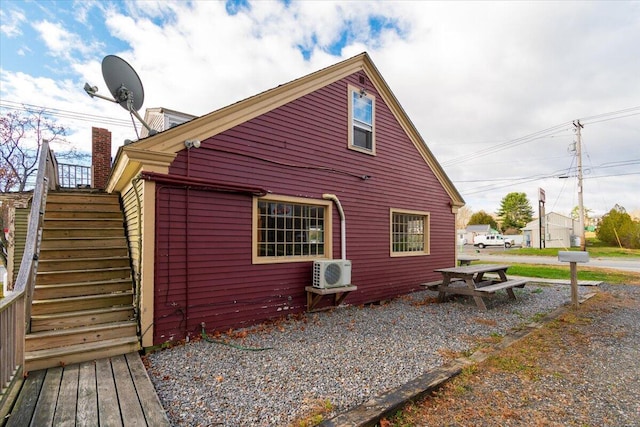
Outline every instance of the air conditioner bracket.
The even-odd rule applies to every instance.
[[[351,285],[347,286],[328,288],[318,288],[311,286],[306,286],[305,290],[307,294],[307,311],[310,312],[325,310],[339,306],[350,292],[357,290],[357,286]],[[319,308],[316,308],[325,295],[333,295],[333,305]]]

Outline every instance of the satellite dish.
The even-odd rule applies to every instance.
[[[105,82],[111,94],[118,103],[129,112],[130,108],[138,112],[143,105],[144,97],[144,92],[141,80],[136,72],[127,62],[115,55],[107,55],[102,62],[102,71]]]
[[[92,97],[96,97],[117,103],[140,121],[148,131],[150,136],[158,132],[151,128],[142,118],[138,113],[144,102],[144,92],[141,80],[135,70],[124,60],[114,55],[107,55],[102,62],[102,71],[105,82],[114,99],[101,95],[97,94],[98,88],[85,83],[84,89],[87,94]]]

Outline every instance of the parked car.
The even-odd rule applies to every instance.
[[[479,235],[474,237],[474,246],[481,248],[488,246],[503,246],[509,248],[514,245],[514,240],[506,237],[500,234],[490,234],[486,235]]]

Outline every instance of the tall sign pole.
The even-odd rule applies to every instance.
[[[578,184],[578,195],[579,217],[580,241],[580,250],[585,252],[586,248],[584,215],[583,194],[583,172],[582,167],[581,144],[581,130],[584,126],[577,120],[572,123],[576,129],[577,136],[576,147],[577,164]]]
[[[546,220],[545,203],[546,199],[545,192],[542,188],[539,188],[539,245],[539,249],[542,249],[546,247]]]

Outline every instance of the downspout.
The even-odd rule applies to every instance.
[[[185,275],[186,273],[185,294],[185,340],[189,342],[189,306],[190,304],[189,293],[190,273],[189,275],[190,267],[190,254],[189,239],[190,241],[189,232],[189,220],[188,216],[190,201],[190,189],[188,186],[186,189],[186,211],[184,217],[185,225],[185,229],[186,239],[185,237],[186,268]]]
[[[341,252],[342,260],[346,260],[346,221],[343,209],[341,204],[337,196],[333,194],[323,194],[322,196],[324,200],[329,200],[333,201],[336,205],[340,215],[341,229]]]
[[[141,199],[138,190],[138,183],[142,179],[138,176],[132,180],[132,187],[136,198],[137,212],[138,253],[137,266],[135,277],[136,284],[134,305],[135,305],[138,333],[140,334],[140,338],[141,342],[143,334],[142,332],[141,315],[142,311],[141,306],[141,281],[142,271],[141,273],[142,265],[142,225],[141,221],[142,217],[141,204]]]

